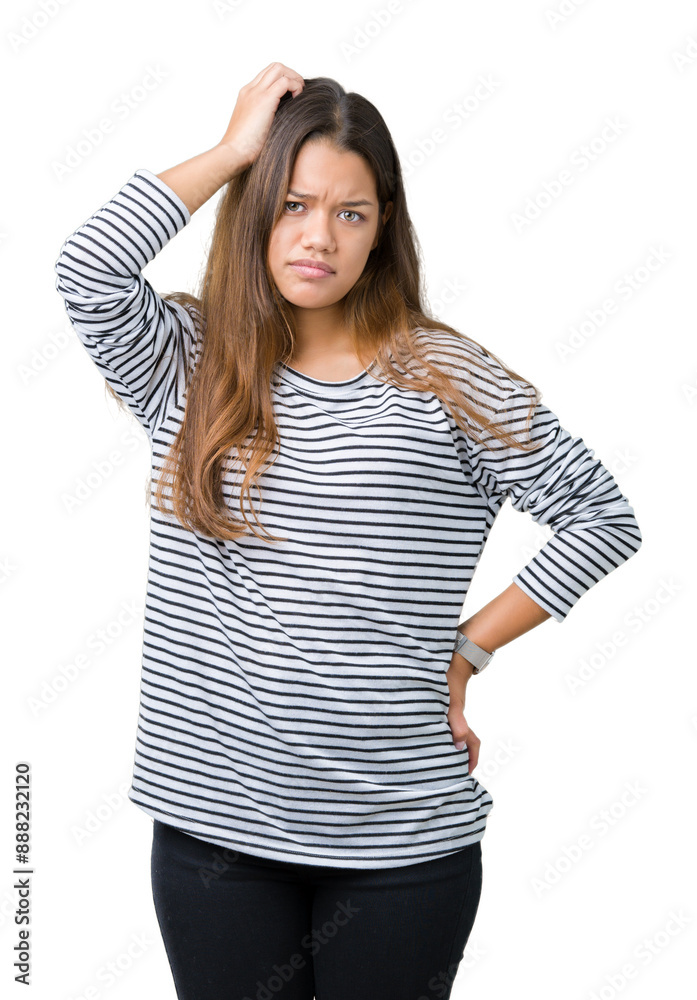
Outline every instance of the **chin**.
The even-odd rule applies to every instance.
[[[284,299],[291,304],[299,308],[322,308],[331,307],[341,301],[341,297],[329,299],[316,294],[299,294],[297,289],[292,291],[281,292]]]

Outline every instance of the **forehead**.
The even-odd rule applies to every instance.
[[[288,186],[296,191],[310,194],[320,199],[339,197],[355,198],[376,196],[375,181],[371,170],[363,157],[352,151],[340,150],[325,141],[306,142],[299,151],[294,162]]]

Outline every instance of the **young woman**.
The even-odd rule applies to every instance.
[[[76,333],[116,396],[138,419],[152,446],[151,527],[138,731],[130,799],[153,819],[152,882],[155,907],[179,999],[282,997],[286,1000],[409,1000],[448,997],[477,911],[482,885],[481,843],[493,799],[473,775],[481,743],[464,718],[466,685],[499,648],[551,617],[561,623],[582,594],[639,550],[641,534],[631,505],[582,438],[569,435],[534,387],[482,346],[425,313],[416,247],[396,151],[384,121],[372,103],[326,78],[306,79],[275,61],[241,89],[228,128],[216,146],[158,175],[139,168],[115,196],[66,239],[56,263],[57,285]],[[506,499],[555,533],[501,594],[458,626],[464,598],[495,518]],[[224,187],[199,295],[158,295],[140,272],[219,188]]]

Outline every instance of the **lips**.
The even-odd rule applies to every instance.
[[[307,258],[309,259],[299,259],[292,262],[292,266],[297,267],[310,268],[316,270],[320,270],[329,273],[334,273],[332,268],[324,262]]]

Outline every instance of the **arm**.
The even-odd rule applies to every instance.
[[[482,488],[496,511],[509,498],[514,509],[530,514],[537,523],[549,525],[554,534],[514,577],[513,582],[557,622],[562,623],[571,609],[586,592],[638,551],[642,542],[642,535],[633,509],[610,472],[597,458],[581,437],[573,436],[561,425],[557,415],[540,401],[533,409],[529,438],[538,446],[533,450],[524,452],[487,439],[482,443],[468,442],[469,460],[475,482]],[[501,412],[508,423],[522,432],[530,402],[529,396],[516,387],[507,398]]]
[[[258,155],[265,141],[281,98],[289,91],[294,97],[302,91],[304,84],[302,76],[278,61],[271,63],[240,90],[236,104],[224,135],[217,146],[157,175],[176,192],[192,214],[233,176],[250,166]]]
[[[533,600],[513,582],[508,588],[479,611],[459,625],[457,631],[464,634],[483,649],[490,652],[511,641],[550,618],[550,614]],[[477,765],[481,741],[469,726],[464,715],[467,684],[473,673],[473,665],[458,653],[453,653],[446,676],[449,689],[449,704],[447,716],[456,749],[461,750],[467,745],[470,774]]]
[[[551,617],[550,613],[543,608],[518,587],[516,583],[511,583],[508,588],[472,616],[459,624],[458,630],[487,652],[492,652],[534,628]],[[466,681],[472,676],[473,665],[458,653],[454,653],[452,660],[452,666],[459,671]]]
[[[163,177],[170,176],[190,205],[160,177],[145,169],[137,170],[116,195],[65,240],[55,264],[56,289],[62,295],[70,322],[90,357],[151,438],[167,412],[179,403],[193,359],[197,336],[193,314],[177,303],[162,298],[142,275],[143,268],[190,220],[192,209],[236,171],[237,165],[232,153],[221,149],[220,153],[211,150],[163,173]]]
[[[581,437],[573,437],[548,407],[540,402],[533,407],[528,438],[538,447],[527,452],[507,446],[487,430],[478,442],[458,428],[455,437],[463,465],[477,488],[487,499],[494,516],[508,497],[516,510],[529,513],[537,523],[549,525],[555,534],[513,578],[513,583],[493,601],[458,626],[458,630],[490,653],[551,617],[561,623],[581,596],[640,549],[642,537],[634,512],[608,469],[593,454]],[[475,376],[470,383],[471,394],[485,404],[497,422],[503,422],[525,442],[525,427],[531,401],[530,390],[493,365],[487,376]],[[458,654],[453,655],[453,666],[471,675],[472,666]]]
[[[191,215],[233,177],[246,168],[247,164],[243,157],[235,152],[231,146],[222,143],[175,166],[168,169],[157,175],[183,202]]]
[[[283,64],[275,61],[242,87],[225,134],[216,146],[158,175],[139,169],[116,195],[64,242],[55,265],[56,287],[63,298],[69,318],[81,342],[115,392],[124,400],[151,438],[168,412],[179,404],[195,359],[200,318],[178,303],[161,298],[143,277],[141,271],[190,220],[192,214],[225,183],[249,166],[261,150],[281,98],[289,89],[294,96],[303,89],[304,79]]]
[[[552,617],[561,623],[573,605],[592,586],[634,554],[641,547],[642,537],[634,512],[609,471],[594,456],[580,437],[573,438],[550,409],[538,402],[530,422],[530,439],[539,442],[539,449],[526,452],[511,448],[487,433],[476,443],[450,419],[453,436],[465,469],[486,498],[495,517],[506,498],[510,498],[514,509],[530,513],[536,522],[549,524],[554,534],[500,595],[460,624],[456,630],[490,653]],[[447,674],[450,696],[448,719],[456,749],[468,748],[470,772],[477,766],[480,741],[464,719],[467,684],[474,668],[461,654],[453,653]],[[501,370],[495,371],[478,385],[476,376],[470,387],[473,395],[488,397],[488,405],[517,430],[523,431],[530,401],[525,391]]]

